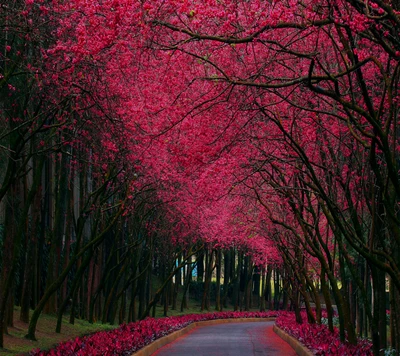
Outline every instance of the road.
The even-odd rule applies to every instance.
[[[274,321],[267,321],[265,322],[248,322],[221,324],[210,326],[204,326],[196,328],[173,342],[164,346],[154,353],[153,356],[165,356],[169,355],[176,356],[186,356],[191,355],[196,356],[200,355],[209,356],[236,356],[240,355],[245,356],[257,355],[280,356],[296,356],[295,352],[290,346],[274,333],[272,329]]]

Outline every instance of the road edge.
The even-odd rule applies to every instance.
[[[283,330],[274,324],[273,327],[273,331],[281,338],[291,346],[299,356],[310,356],[315,355],[308,348],[301,343],[295,338],[291,336]]]

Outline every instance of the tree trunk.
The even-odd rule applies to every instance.
[[[325,302],[327,313],[328,321],[328,325],[329,331],[333,333],[334,332],[333,319],[334,312],[333,310],[329,289],[325,278],[325,270],[321,268],[321,278],[320,276],[321,282],[321,287]]]
[[[103,241],[104,237],[108,231],[114,224],[117,219],[121,214],[123,210],[119,210],[113,217],[111,221],[107,227],[98,235],[90,242],[86,244],[84,248],[78,252],[77,250],[70,260],[68,265],[51,285],[46,288],[44,294],[35,309],[32,315],[28,329],[28,333],[25,337],[31,340],[36,340],[35,336],[35,332],[38,319],[50,296],[57,291],[64,281],[64,280],[78,259],[85,253],[89,253],[89,248],[92,252]],[[83,224],[79,222],[80,218],[78,220],[78,232],[80,227]],[[77,241],[78,246],[80,241]],[[78,233],[77,236],[81,236]]]
[[[197,281],[199,282],[203,282],[204,272],[204,251],[199,251],[196,261],[197,261]]]
[[[275,310],[279,310],[280,308],[280,278],[278,269],[275,269],[274,272],[274,308]]]
[[[148,304],[145,311],[141,314],[140,318],[142,319],[146,318],[149,314],[150,310],[157,304],[160,299],[160,297],[167,285],[170,280],[172,279],[176,272],[176,269],[182,268],[183,265],[187,263],[185,261],[198,252],[199,251],[194,251],[196,252],[189,252],[189,253],[182,262],[181,264],[176,267],[164,281],[160,288],[157,290],[153,297],[153,298]]]
[[[224,251],[224,275],[223,292],[224,290],[222,301],[222,306],[225,308],[229,307],[228,306],[228,301],[229,285],[232,278],[231,267],[231,250],[226,250],[228,251]]]
[[[255,306],[256,304],[258,308],[261,308],[260,302],[260,298],[261,278],[261,268],[257,266],[254,267],[253,279],[253,283],[252,294],[255,299]]]
[[[242,252],[238,252],[238,262],[237,266],[233,283],[234,283],[233,290],[233,296],[232,300],[234,307],[235,311],[239,310],[240,299],[240,295],[241,273],[243,261],[243,254]]]
[[[266,292],[266,270],[264,266],[261,269],[261,288],[260,307],[260,312],[264,312],[266,309],[265,290]]]
[[[222,257],[222,253],[220,249],[216,253],[216,301],[215,310],[217,311],[221,311],[221,292],[220,288],[221,284],[221,277]]]
[[[39,216],[41,200],[40,189],[35,196],[34,201],[34,206],[32,210],[32,225],[30,233],[30,237],[28,239],[26,255],[26,264],[24,274],[22,293],[21,303],[20,320],[26,323],[29,323],[30,303],[32,291],[33,284],[35,280],[34,278],[35,264],[35,251],[37,248],[37,228],[39,225]]]
[[[400,350],[400,294],[395,287],[392,279],[390,279],[390,333],[391,337],[390,342],[392,348],[396,350]]]
[[[206,266],[205,273],[205,277],[203,293],[201,307],[201,311],[205,310],[205,309],[209,310],[210,308],[210,287],[212,275],[213,267],[212,268],[214,252],[213,249],[210,254],[208,250],[206,250],[205,255],[205,262]]]
[[[3,336],[7,325],[6,316],[6,310],[8,298],[11,288],[12,283],[19,259],[21,242],[22,237],[25,227],[24,221],[25,222],[29,213],[30,207],[34,199],[38,189],[41,177],[41,171],[43,163],[43,159],[40,159],[35,171],[31,188],[26,199],[25,203],[19,216],[19,223],[14,220],[16,216],[13,210],[9,211],[6,215],[6,231],[3,249],[2,274],[0,282],[0,348],[3,347]],[[15,204],[11,201],[11,204],[7,205],[9,207],[15,208]],[[13,198],[17,197],[17,191],[14,191]]]
[[[190,284],[192,277],[192,263],[189,263],[187,267],[187,270],[185,284],[182,298],[181,307],[180,311],[183,312],[185,307],[186,309],[188,306],[187,298]],[[190,259],[189,262],[191,262]]]

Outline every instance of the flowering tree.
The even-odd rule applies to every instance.
[[[36,43],[28,36],[18,40],[39,49],[34,66],[19,61],[5,29],[2,87],[12,98],[17,66],[26,68],[35,85],[44,103],[38,109],[31,97],[22,127],[18,125],[12,102],[7,102],[5,113],[11,118],[2,139],[18,134],[0,153],[9,158],[0,193],[0,199],[12,191],[13,179],[28,170],[28,161],[34,159],[36,183],[30,186],[31,196],[24,203],[26,221],[45,166],[49,176],[59,176],[60,185],[47,184],[55,194],[36,199],[56,211],[48,214],[51,247],[48,267],[59,266],[64,234],[76,237],[75,251],[65,262],[62,275],[48,273],[46,291],[31,321],[29,337],[33,338],[36,319],[75,264],[82,267],[78,274],[81,279],[95,259],[88,251],[105,243],[108,232],[118,241],[122,226],[139,224],[140,235],[148,233],[149,260],[160,258],[169,272],[160,291],[139,308],[146,316],[179,270],[174,260],[189,261],[198,241],[211,247],[205,251],[208,273],[222,264],[217,249],[239,249],[237,273],[252,273],[253,265],[278,264],[285,270],[287,291],[298,313],[300,296],[305,300],[309,321],[314,322],[310,305],[310,295],[317,303],[317,323],[322,319],[314,278],[320,280],[327,306],[330,302],[327,280],[333,291],[340,318],[340,338],[356,343],[351,289],[357,285],[373,335],[375,354],[387,344],[384,300],[386,275],[390,277],[392,345],[399,349],[399,319],[400,267],[398,205],[399,200],[397,106],[400,50],[398,40],[399,19],[396,6],[382,1],[240,1],[104,1],[100,3],[83,1],[53,2],[27,0],[15,7],[20,23],[34,29],[50,22],[50,39],[38,30]],[[148,277],[135,260],[128,281],[143,281]],[[109,291],[108,307],[124,275],[120,274]],[[374,301],[372,306],[367,277],[372,278]],[[8,295],[4,293],[0,311],[2,320]],[[79,289],[79,281],[75,280],[72,295]],[[66,182],[78,188],[63,189]],[[153,250],[153,246],[165,246],[164,250]],[[121,264],[128,271],[128,259]],[[14,163],[23,157],[22,165]],[[18,256],[8,258],[16,263]]]
[[[295,170],[303,171],[307,177],[304,188],[311,189],[317,197],[322,210],[344,252],[342,239],[367,261],[373,270],[374,292],[383,291],[384,272],[389,274],[393,283],[392,290],[398,296],[398,264],[392,257],[398,243],[397,231],[398,171],[396,158],[398,143],[396,126],[397,108],[397,94],[398,42],[392,34],[398,21],[396,9],[382,2],[367,3],[338,1],[334,3],[294,2],[264,3],[219,3],[163,4],[155,2],[149,5],[147,10],[153,25],[160,29],[153,43],[161,51],[179,51],[201,62],[208,69],[202,78],[221,85],[222,90],[245,93],[245,103],[277,126],[297,163]],[[326,137],[334,134],[340,139],[345,133],[348,137],[344,143],[347,147],[360,149],[360,154],[353,154],[345,148],[340,158]],[[376,336],[375,345],[386,345],[386,333],[383,325]],[[374,304],[375,321],[383,319],[383,305]],[[317,149],[313,143],[318,138],[326,147]],[[377,188],[365,190],[364,181]],[[342,198],[349,214],[343,214]],[[358,203],[363,189],[365,202]],[[354,180],[348,173],[358,172]],[[337,186],[338,191],[332,189],[332,182]],[[327,167],[333,163],[334,170]],[[347,325],[348,333],[352,327]]]

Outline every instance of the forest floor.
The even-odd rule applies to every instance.
[[[75,325],[69,324],[69,316],[64,316],[61,333],[56,333],[55,330],[57,319],[55,315],[42,314],[39,319],[36,332],[36,337],[39,341],[33,341],[29,340],[24,337],[27,334],[28,324],[20,321],[19,318],[19,308],[14,308],[14,327],[8,327],[9,335],[4,335],[4,342],[5,348],[0,350],[0,356],[19,355],[28,353],[30,350],[38,348],[47,349],[63,341],[79,336],[102,330],[108,330],[117,327],[106,324],[97,323],[91,324],[83,320],[75,319]]]
[[[25,338],[29,324],[19,321],[20,308],[14,307],[14,327],[8,327],[9,335],[4,335],[4,342],[5,348],[0,349],[0,356],[6,356],[27,355],[32,349],[49,349],[61,342],[81,336],[103,330],[108,330],[115,329],[118,325],[114,325],[98,323],[91,324],[85,320],[75,319],[75,324],[69,324],[69,315],[64,316],[62,326],[61,333],[56,333],[55,330],[57,319],[55,315],[42,314],[39,319],[36,331],[36,337],[38,341],[32,341]],[[194,304],[183,312],[169,309],[168,316],[189,314],[196,313],[200,313],[200,306]],[[157,307],[156,313],[156,317],[163,317],[163,307]]]

